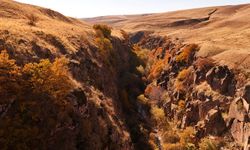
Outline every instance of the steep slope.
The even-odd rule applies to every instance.
[[[142,78],[146,85],[146,90],[137,97],[141,118],[148,121],[152,130],[149,131],[149,142],[154,149],[206,149],[210,148],[217,149],[223,148],[228,149],[248,149],[249,145],[249,67],[249,45],[247,40],[249,36],[249,20],[248,16],[250,7],[246,5],[215,7],[188,10],[157,14],[153,14],[126,16],[112,16],[84,19],[91,23],[105,23],[110,25],[117,29],[123,29],[130,32],[130,40],[134,47],[136,53],[146,63],[138,68],[142,74]]]
[[[106,23],[116,28],[121,28],[129,32],[142,31],[153,31],[157,35],[168,36],[182,40],[188,43],[198,43],[201,47],[199,54],[201,56],[215,56],[214,59],[219,62],[229,65],[231,67],[238,67],[249,70],[250,64],[245,61],[241,63],[243,60],[242,55],[249,56],[249,52],[250,44],[248,40],[250,34],[249,17],[250,7],[249,3],[244,5],[214,7],[194,9],[179,11],[155,14],[128,16],[115,16],[87,19],[85,20],[91,23],[98,23],[96,22]],[[239,63],[232,63],[228,57],[233,59],[233,61]],[[116,21],[109,21],[111,20],[118,20]]]
[[[197,56],[199,50],[199,46],[195,44],[185,44],[167,37],[156,36],[149,33],[140,32],[132,35],[131,39],[136,45],[136,52],[141,59],[146,61],[145,65],[141,68],[137,68],[141,71],[143,78],[147,86],[144,92],[137,98],[140,108],[145,108],[139,111],[142,117],[146,120],[151,120],[150,124],[153,129],[149,134],[149,143],[156,149],[172,150],[179,149],[183,150],[190,149],[233,149],[249,148],[249,94],[249,75],[243,70],[231,69],[226,65],[218,63],[211,58]]]
[[[135,139],[129,128],[132,123],[137,124],[127,119],[124,110],[121,93],[127,93],[127,91],[122,89],[124,83],[120,81],[122,77],[125,81],[129,76],[122,76],[122,74],[128,74],[133,71],[134,65],[132,62],[135,57],[131,51],[131,47],[116,37],[109,36],[107,40],[112,44],[110,49],[101,50],[100,46],[96,42],[97,36],[91,26],[82,21],[66,17],[52,10],[20,3],[8,0],[0,0],[0,50],[1,52],[0,69],[0,144],[3,149],[96,149],[134,149],[135,145],[131,138]],[[65,64],[64,56],[69,61]]]

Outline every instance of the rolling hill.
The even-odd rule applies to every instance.
[[[84,20],[90,23],[103,23],[108,24],[115,28],[123,29],[129,32],[144,31],[153,31],[155,35],[168,36],[174,39],[177,38],[188,43],[198,43],[201,47],[199,54],[201,56],[211,56],[218,61],[228,65],[231,67],[241,67],[245,69],[250,69],[249,57],[250,53],[250,45],[249,41],[250,33],[250,18],[248,17],[250,14],[250,4],[243,4],[245,5],[211,7],[186,10],[163,13],[149,14],[142,15],[108,16],[85,19]]]

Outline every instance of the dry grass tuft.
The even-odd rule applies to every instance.
[[[28,25],[32,26],[36,26],[37,22],[38,22],[39,18],[33,14],[27,16],[28,20]]]

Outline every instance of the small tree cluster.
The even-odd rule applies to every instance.
[[[0,104],[4,103],[6,100],[12,98],[13,96],[18,94],[17,92],[20,88],[19,82],[20,74],[20,68],[16,65],[15,60],[9,58],[9,56],[6,50],[3,50],[0,54],[0,99],[3,101],[0,101]]]
[[[109,39],[105,38],[99,38],[99,37],[95,39],[95,42],[100,50],[103,52],[106,52],[112,50],[113,47],[111,41]]]
[[[224,144],[223,140],[219,139],[214,139],[207,137],[206,137],[202,139],[201,140],[199,143],[199,150],[217,150],[221,148],[222,148],[225,143]]]
[[[167,119],[165,115],[165,113],[163,109],[156,106],[153,106],[151,109],[151,115],[153,119],[155,122],[156,126],[157,126],[164,129],[167,128],[168,128],[168,124]]]
[[[195,142],[195,138],[194,140],[195,134],[195,132],[193,128],[192,127],[188,127],[182,131],[180,130],[175,131],[171,130],[168,131],[164,133],[163,140],[164,143],[163,146],[165,150],[174,150],[178,149],[182,150],[187,149],[187,150],[192,149],[196,149]]]
[[[97,24],[93,26],[93,28],[95,31],[96,35],[95,42],[98,47],[101,51],[101,53],[103,56],[107,56],[111,55],[111,51],[113,48],[112,44],[110,40],[111,34],[111,27],[110,27],[106,25]],[[107,58],[104,59],[107,60]]]
[[[73,112],[71,111],[71,107],[67,101],[67,96],[74,87],[74,85],[70,78],[67,65],[68,62],[66,58],[58,58],[53,63],[48,60],[42,60],[38,63],[29,63],[24,65],[24,67],[18,67],[12,58],[11,60],[6,50],[0,53],[0,107],[1,105],[0,114],[0,144],[2,149],[35,149],[38,147],[42,149],[49,149],[52,145],[56,146],[59,143],[66,147],[71,144],[73,137],[66,137],[61,131],[68,135],[73,135],[73,131],[72,134],[67,133],[73,122],[72,118]],[[63,141],[66,139],[67,142]]]
[[[109,38],[111,36],[111,32],[112,28],[106,25],[100,24],[95,24],[93,27],[93,28],[95,31],[97,36],[100,37]]]
[[[163,70],[164,70],[168,69],[169,65],[168,63],[171,56],[169,53],[166,53],[163,59],[157,60],[155,62],[151,67],[151,68],[148,78],[150,80],[152,80],[159,77]]]

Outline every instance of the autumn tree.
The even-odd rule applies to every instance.
[[[93,27],[93,28],[95,31],[97,36],[100,37],[109,38],[111,35],[111,30],[112,28],[106,25],[102,24],[95,24]]]
[[[194,80],[193,79],[193,72],[192,68],[187,68],[189,69],[184,69],[181,71],[179,73],[177,77],[174,85],[175,89],[176,90],[180,92],[184,92],[189,90],[192,86]]]
[[[28,76],[28,82],[31,83],[31,86],[35,93],[36,92],[43,92],[53,96],[56,98],[59,98],[65,96],[73,87],[72,81],[70,80],[69,75],[67,64],[68,64],[68,60],[64,57],[60,58],[57,58],[52,64],[48,59],[42,60],[38,63],[30,63],[25,65],[23,69],[23,73],[27,78]]]
[[[176,56],[176,61],[182,63],[190,63],[192,60],[196,51],[198,51],[199,48],[198,45],[194,44],[191,44],[186,46],[182,49],[181,53]]]
[[[108,59],[109,61],[109,58],[112,54],[113,45],[112,44],[111,39],[110,41],[111,35],[111,27],[107,26],[108,25],[97,24],[93,26],[94,31],[95,29],[96,36],[95,34],[96,38],[94,40],[95,44],[96,44],[100,51],[101,56],[105,57],[102,59],[108,64],[109,64]]]
[[[0,103],[6,102],[6,100],[11,98],[12,97],[17,96],[19,88],[20,88],[18,84],[19,83],[20,73],[20,68],[16,65],[15,60],[9,58],[9,56],[6,50],[3,50],[0,54],[0,99],[1,99]]]
[[[13,59],[11,59],[6,51],[2,51],[0,55],[0,141],[1,149],[15,149],[19,150],[34,149],[49,149],[52,147],[62,147],[66,148],[72,145],[76,133],[72,131],[73,122],[77,120],[71,116],[76,116],[75,112],[67,99],[67,95],[75,87],[71,79],[67,66],[68,62],[66,58],[57,58],[53,63],[48,60],[42,60],[38,63],[29,63],[22,67],[18,67]]]

